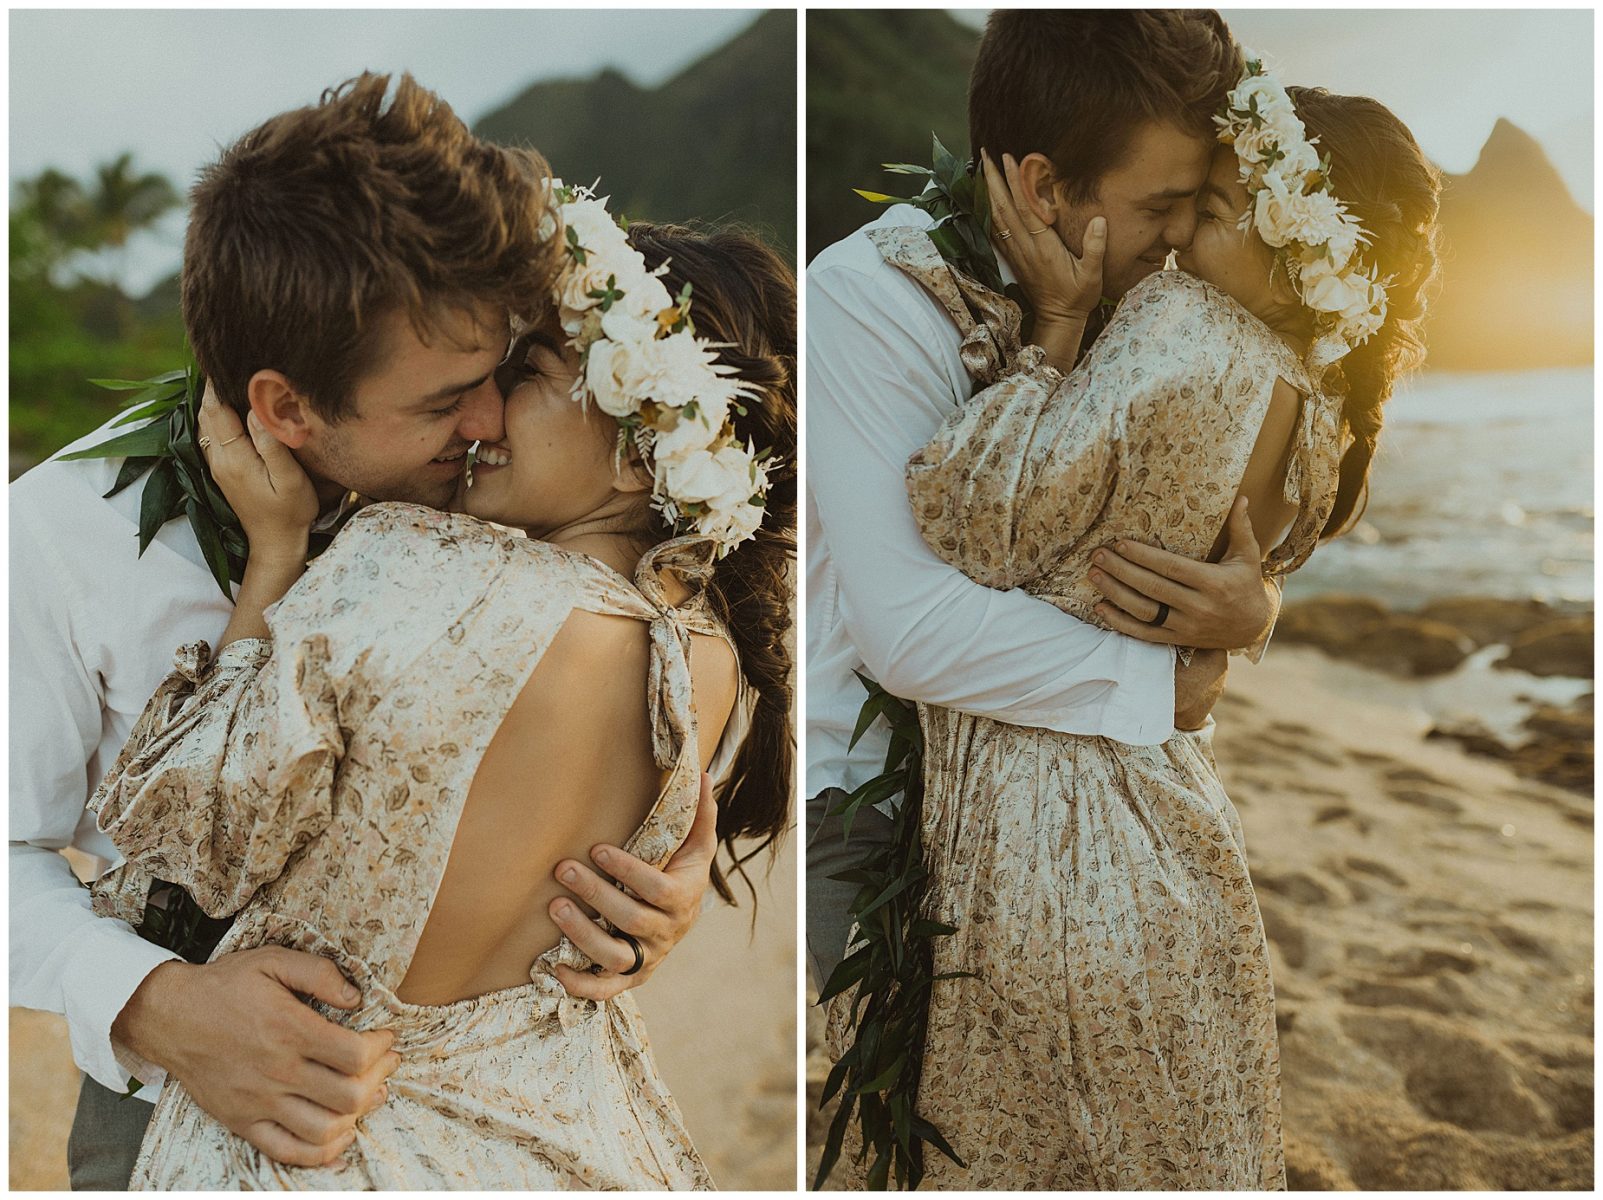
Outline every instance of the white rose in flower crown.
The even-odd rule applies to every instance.
[[[753,535],[759,527],[765,511],[763,507],[749,503],[749,497],[747,502],[740,503],[728,508],[715,509],[696,520],[696,532],[714,538],[727,545],[734,545]]]
[[[1286,223],[1283,227],[1290,239],[1309,245],[1320,245],[1341,228],[1344,211],[1334,196],[1325,191],[1300,194],[1294,191],[1290,196],[1286,205]]]
[[[1243,174],[1250,170],[1248,164],[1255,164],[1263,162],[1271,150],[1280,144],[1280,131],[1271,125],[1253,126],[1249,124],[1238,132],[1234,139],[1235,150],[1242,164]]]
[[[726,395],[698,397],[694,416],[688,416],[685,409],[676,410],[672,429],[658,428],[655,438],[653,453],[659,463],[697,451],[706,451],[722,433],[729,409],[729,401]]]
[[[639,346],[637,354],[631,356],[629,382],[638,394],[648,395],[659,404],[677,408],[702,395],[708,387],[708,371],[716,362],[716,352],[692,336],[680,335],[656,340]]]
[[[1293,199],[1285,179],[1274,169],[1262,173],[1254,204],[1253,221],[1259,235],[1268,245],[1278,248],[1285,246],[1290,238],[1289,230],[1293,222],[1292,209]]]
[[[665,478],[667,492],[679,503],[707,503],[716,509],[729,508],[747,501],[757,490],[752,481],[751,455],[740,447],[731,445],[714,452],[704,450],[692,451],[657,465]]]
[[[1303,136],[1303,132],[1299,129],[1297,137],[1284,140],[1279,144],[1284,157],[1276,166],[1288,181],[1306,177],[1319,169],[1320,162],[1318,153],[1312,144]]]
[[[584,383],[600,410],[615,418],[622,418],[638,410],[638,399],[628,386],[625,379],[630,353],[629,346],[603,338],[591,345],[585,368]]]
[[[1303,303],[1318,312],[1338,314],[1367,312],[1371,304],[1370,295],[1371,281],[1356,272],[1344,272],[1321,258],[1303,267],[1300,280]]]
[[[1357,221],[1344,212],[1341,219],[1331,228],[1328,239],[1323,243],[1324,253],[1337,269],[1344,268],[1353,262],[1357,251],[1360,235],[1360,228]]]
[[[1275,124],[1289,118],[1291,122],[1297,120],[1290,98],[1282,85],[1270,75],[1258,74],[1243,79],[1229,96],[1232,109],[1251,110],[1256,100],[1256,110],[1266,123]],[[1298,121],[1298,133],[1302,131]]]
[[[614,305],[601,316],[601,336],[611,341],[631,344],[655,340],[659,327],[655,319],[656,307],[644,313],[633,305],[623,303]]]
[[[566,229],[571,230],[588,257],[616,256],[619,250],[627,248],[626,234],[606,209],[603,200],[580,200],[562,206],[561,213]]]

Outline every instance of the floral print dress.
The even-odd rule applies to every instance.
[[[1284,1189],[1277,1040],[1268,954],[1237,815],[1216,774],[1208,733],[1177,733],[1161,746],[1139,746],[1012,725],[920,704],[926,747],[922,838],[931,875],[927,914],[958,929],[934,942],[934,971],[975,973],[934,984],[918,1105],[967,1163],[964,1170],[933,1150],[926,1154],[927,1187],[972,1189]],[[1127,536],[1200,560],[1222,530],[1279,377],[1304,396],[1284,492],[1298,515],[1267,569],[1284,574],[1307,558],[1332,507],[1341,435],[1338,406],[1314,387],[1293,352],[1225,294],[1181,272],[1157,273],[1133,288],[1084,360],[1065,378],[1018,341],[1018,307],[947,269],[922,234],[886,229],[875,236],[882,253],[937,297],[964,334],[963,361],[982,390],[954,413],[907,467],[908,496],[925,539],[940,556],[986,586],[1024,589],[1093,624],[1098,596],[1087,579],[1093,550]],[[829,1017],[836,1051],[850,1044],[845,1005],[836,1001]]]
[[[215,955],[271,943],[330,957],[363,993],[358,1011],[317,1010],[352,1029],[392,1029],[401,1059],[386,1104],[360,1121],[356,1139],[341,1161],[320,1169],[280,1166],[204,1113],[174,1079],[164,1085],[132,1176],[134,1189],[694,1189],[712,1184],[656,1068],[631,994],[602,1003],[568,997],[552,967],[590,963],[566,938],[534,962],[526,984],[443,1005],[406,1004],[396,996],[428,917],[472,778],[495,732],[571,611],[634,617],[650,626],[649,705],[657,763],[669,774],[659,800],[625,848],[658,865],[685,839],[697,808],[699,776],[688,657],[691,632],[727,637],[696,586],[710,574],[713,545],[705,538],[677,538],[643,558],[634,585],[597,561],[460,516],[404,504],[379,504],[361,511],[269,616],[273,640],[233,642],[208,669],[206,645],[185,646],[93,801],[100,824],[129,859],[94,887],[98,911],[138,922],[152,876],[184,885],[212,915],[239,914]],[[662,571],[693,584],[693,597],[676,608],[667,602]]]

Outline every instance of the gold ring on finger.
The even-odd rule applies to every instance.
[[[226,440],[218,444],[221,447],[225,447],[244,437],[246,435],[242,434]],[[209,439],[203,439],[204,441]]]
[[[1034,230],[1027,230],[1028,233],[1033,236],[1046,232],[1049,227],[1044,227]]]
[[[208,436],[203,435],[198,441],[199,448],[203,453],[209,449],[212,444],[212,439]]]
[[[1011,231],[1004,229],[998,229],[998,236],[1000,240],[1008,240],[1012,235]]]

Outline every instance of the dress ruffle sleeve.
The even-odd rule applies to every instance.
[[[327,826],[331,813],[332,779],[342,751],[335,690],[327,669],[327,640],[316,635],[278,644],[249,638],[229,645],[208,668],[209,648],[203,641],[180,648],[173,672],[160,684],[114,766],[91,799],[89,808],[128,861],[95,884],[96,911],[139,923],[150,883],[158,878],[182,886],[211,917],[235,914],[261,885],[277,877],[287,860]]]

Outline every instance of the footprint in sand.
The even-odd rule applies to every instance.
[[[1295,728],[1301,730],[1302,726],[1288,726],[1278,724],[1269,726],[1271,731],[1263,734],[1257,739],[1259,745],[1287,756],[1291,762],[1302,765],[1309,761],[1331,767],[1339,767],[1343,765],[1340,758],[1312,744],[1309,736],[1288,736],[1271,732],[1275,729]]]
[[[1400,766],[1385,773],[1385,778],[1390,782],[1402,784],[1422,784],[1437,787],[1452,787],[1450,783],[1431,773],[1418,768],[1407,766]]]
[[[1362,750],[1353,750],[1348,753],[1353,760],[1363,765],[1372,766],[1396,765],[1398,760],[1390,756]]]
[[[1544,965],[1551,964],[1558,957],[1550,943],[1537,935],[1506,922],[1495,922],[1488,925],[1488,931],[1507,948],[1528,961]]]
[[[1253,873],[1253,882],[1256,888],[1264,890],[1296,903],[1312,906],[1336,906],[1347,902],[1348,897],[1340,893],[1331,883],[1308,872],[1298,871],[1280,873],[1260,870]]]
[[[1444,1015],[1467,1011],[1461,1004],[1451,1002],[1439,994],[1426,983],[1357,978],[1341,986],[1339,992],[1348,1003],[1365,1008],[1402,1008]]]
[[[1286,911],[1278,904],[1273,903],[1266,907],[1260,905],[1260,913],[1274,960],[1299,971],[1308,964],[1310,943],[1305,925],[1292,914]]]
[[[1396,887],[1405,888],[1409,886],[1409,880],[1385,864],[1377,861],[1349,855],[1345,860],[1345,867],[1349,870],[1382,880]]]
[[[1460,816],[1464,810],[1461,804],[1443,795],[1412,788],[1393,788],[1387,790],[1386,795],[1392,800],[1431,811],[1444,816]]]
[[[1340,1020],[1347,1035],[1399,1071],[1407,1098],[1427,1115],[1471,1131],[1493,1131],[1521,1135],[1551,1135],[1557,1122],[1551,1109],[1532,1086],[1531,1066],[1500,1045],[1478,1035],[1464,1023],[1422,1013],[1373,1011],[1345,1013]]]
[[[1313,824],[1321,825],[1344,820],[1349,822],[1363,835],[1367,835],[1371,827],[1371,822],[1346,804],[1333,804],[1320,807],[1313,816]]]
[[[1270,722],[1268,728],[1273,731],[1298,737],[1315,736],[1315,731],[1309,727],[1299,723],[1283,721]]]
[[[1440,946],[1417,945],[1403,948],[1385,955],[1382,961],[1386,969],[1394,974],[1411,977],[1432,976],[1447,972],[1470,975],[1480,967],[1473,954]]]
[[[1348,794],[1342,790],[1306,783],[1291,783],[1288,789],[1302,795],[1333,800],[1341,800]]]

